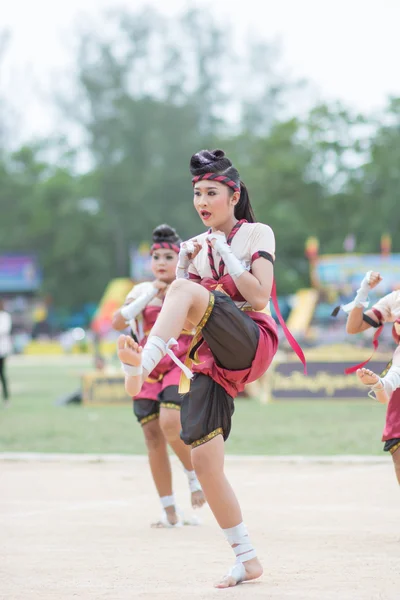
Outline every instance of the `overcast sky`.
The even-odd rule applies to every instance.
[[[154,0],[145,3],[156,5],[166,14],[172,15],[189,5],[211,7],[212,12],[231,21],[238,41],[251,30],[267,41],[279,40],[282,48],[282,63],[295,77],[304,77],[312,82],[320,98],[328,100],[338,99],[361,111],[368,112],[381,108],[389,94],[400,96],[400,37],[399,33],[400,15],[400,0],[216,0],[212,2],[193,0]],[[71,49],[77,22],[84,23],[88,15],[92,20],[104,9],[121,5],[133,10],[146,4],[140,0],[121,1],[103,0],[0,0],[0,29],[7,28],[11,36],[0,74],[1,95],[6,97],[21,116],[20,126],[24,136],[41,135],[51,132],[55,125],[55,118],[48,99],[49,89],[54,88],[56,71],[69,71],[74,63]],[[205,9],[204,23],[210,18],[210,9]]]

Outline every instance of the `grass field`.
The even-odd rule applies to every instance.
[[[133,416],[131,407],[107,407],[57,406],[56,401],[59,397],[77,388],[80,384],[80,375],[91,366],[91,359],[87,357],[61,358],[13,357],[8,365],[12,396],[9,408],[0,411],[0,452],[12,452],[109,453],[142,454],[145,450],[142,433]],[[231,454],[308,455],[362,454],[381,454],[382,450],[380,439],[385,417],[385,408],[370,400],[349,402],[339,401],[305,401],[279,402],[263,405],[256,400],[237,399],[232,432],[226,451]]]

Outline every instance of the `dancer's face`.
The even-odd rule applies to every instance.
[[[238,201],[239,197],[239,193],[232,194],[230,190],[226,185],[213,181],[201,180],[194,185],[194,206],[204,224],[209,227],[215,230],[222,226],[230,220],[234,218],[234,208]]]
[[[177,253],[168,249],[158,249],[153,252],[151,262],[151,268],[154,275],[157,280],[167,283],[171,283],[175,279],[175,275],[178,259]]]

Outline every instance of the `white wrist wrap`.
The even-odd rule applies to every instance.
[[[370,277],[373,271],[368,271],[361,283],[360,287],[357,291],[354,301],[343,306],[342,307],[343,310],[348,313],[354,308],[359,307],[368,308],[369,304],[368,296],[370,289]]]
[[[209,241],[216,240],[214,248],[221,257],[226,267],[227,272],[233,277],[236,278],[240,277],[246,270],[240,261],[233,253],[230,246],[228,245],[224,236],[214,233],[212,233],[206,237]]]
[[[129,304],[121,308],[120,312],[127,322],[137,317],[144,309],[151,300],[157,295],[158,291],[154,286],[151,289]]]
[[[191,260],[190,262],[188,255],[194,253],[194,245],[192,241],[188,241],[181,244],[180,249],[178,262],[176,270],[176,279],[189,279],[189,275],[188,270]]]
[[[201,491],[202,489],[200,483],[194,470],[189,471],[185,468],[184,467],[184,472],[185,472],[188,478],[189,486],[189,488],[192,493],[197,491]]]

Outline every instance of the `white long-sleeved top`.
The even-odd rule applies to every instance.
[[[6,356],[12,352],[12,344],[11,337],[12,321],[11,317],[9,313],[5,311],[0,311],[0,357]]]

